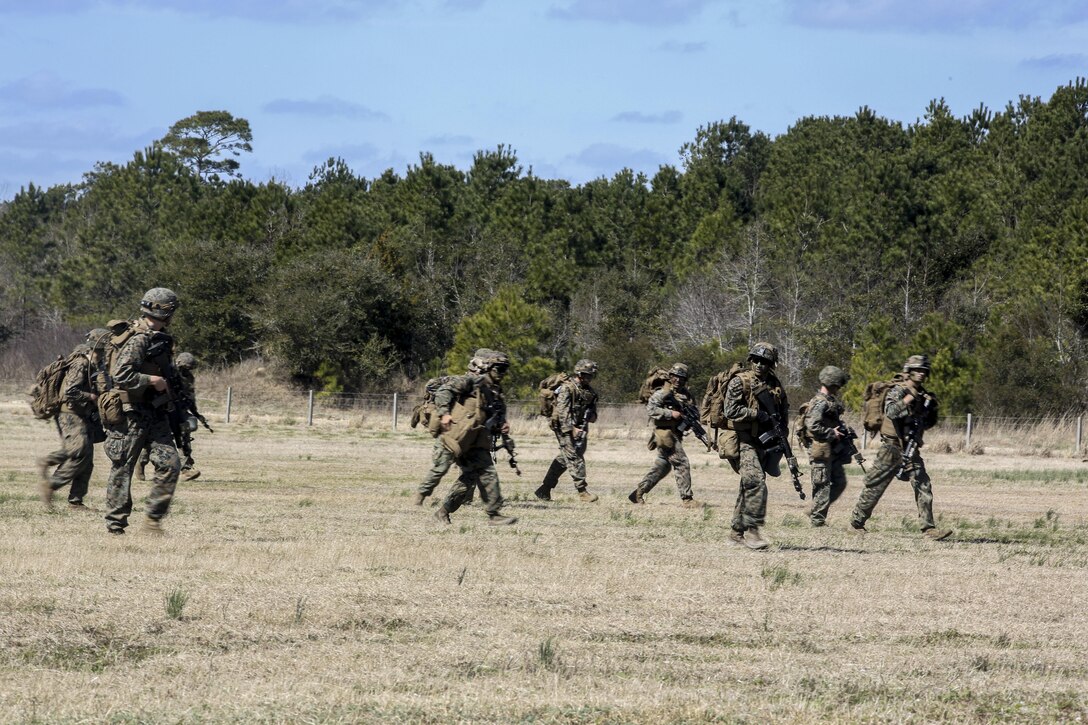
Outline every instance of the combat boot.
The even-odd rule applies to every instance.
[[[147,464],[144,462],[138,462],[135,468],[134,472],[134,476],[137,480],[142,481],[146,480],[145,470]]]
[[[74,511],[90,511],[89,507],[88,507],[81,501],[76,502],[68,502],[68,509]]]
[[[726,541],[729,545],[737,547],[745,547],[746,543],[744,537],[744,532],[731,529]]]
[[[550,489],[546,483],[543,484],[534,491],[534,495],[538,500],[545,501],[551,501]]]
[[[413,501],[414,505],[418,506],[422,506],[425,500],[429,495],[424,493],[417,491],[414,497]]]
[[[53,489],[51,480],[48,473],[49,465],[45,458],[39,458],[36,462],[40,477],[38,485],[38,490],[41,501],[46,508],[52,510]]]
[[[599,500],[598,496],[589,492],[584,489],[578,492],[578,497],[580,501],[590,503],[595,502]]]
[[[945,539],[952,535],[952,530],[945,530],[934,528],[929,528],[922,532],[925,537],[935,541],[940,541]]]
[[[628,497],[629,501],[634,504],[644,504],[645,502],[643,497],[643,493],[640,488],[636,488]]]
[[[751,527],[745,533],[743,539],[744,545],[753,550],[760,550],[768,548],[769,544],[761,535],[758,527]]]
[[[144,519],[142,530],[145,533],[154,536],[164,536],[164,529],[160,520],[156,520],[148,517]]]
[[[705,507],[705,503],[691,498],[688,499],[682,499],[681,507],[690,509],[703,508]]]
[[[493,514],[489,518],[488,524],[493,526],[506,525],[511,525],[517,522],[517,518],[503,515],[501,514]]]
[[[850,532],[856,535],[866,535],[868,532],[864,525],[859,525],[852,522],[850,526]]]
[[[181,480],[190,481],[197,479],[201,475],[201,471],[192,467],[191,469],[183,470],[180,475]]]
[[[441,524],[449,525],[452,523],[450,519],[449,514],[444,507],[440,507],[434,514],[434,518]]]

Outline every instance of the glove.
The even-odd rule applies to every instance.
[[[771,417],[765,410],[759,409],[757,416],[757,421],[760,423],[768,423],[771,421]]]

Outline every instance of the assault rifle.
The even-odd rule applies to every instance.
[[[523,474],[519,467],[516,459],[515,444],[512,438],[509,434],[499,432],[491,434],[493,459],[497,463],[497,458],[496,454],[498,450],[505,449],[508,454],[508,464],[515,472],[519,477]]]
[[[900,436],[901,440],[905,441],[901,456],[901,464],[895,475],[897,479],[904,481],[910,480],[913,474],[913,459],[917,452],[924,429],[926,421],[929,416],[933,398],[927,394],[923,394],[922,403],[917,412],[908,417],[905,423],[900,420],[895,421],[895,426]]]
[[[854,459],[861,468],[864,474],[866,472],[865,465],[865,460],[857,446],[854,442],[858,437],[855,431],[842,421],[835,429],[841,434],[836,446],[839,452],[845,452]]]
[[[769,390],[764,389],[755,396],[761,408],[769,415],[772,428],[758,436],[760,443],[766,446],[765,450],[769,452],[777,449],[782,451],[791,475],[793,486],[802,501],[806,498],[799,478],[800,472],[798,464],[788,440],[788,435],[777,405]]]
[[[674,392],[670,391],[663,399],[664,406],[670,409],[681,413],[680,422],[676,429],[681,435],[690,430],[694,436],[705,445],[708,451],[713,450],[713,444],[699,419],[699,410],[691,403],[686,403],[677,398]]]

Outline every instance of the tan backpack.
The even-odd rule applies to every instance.
[[[884,419],[884,411],[885,401],[888,391],[894,386],[907,378],[901,373],[895,375],[891,380],[870,382],[865,388],[863,396],[863,425],[866,431],[876,434],[880,432]]]
[[[31,398],[30,406],[35,417],[39,419],[50,419],[57,416],[64,401],[63,381],[69,368],[76,357],[82,354],[77,352],[72,354],[67,357],[59,356],[49,364],[38,371],[35,377],[35,381],[29,392]]]
[[[727,388],[730,379],[743,370],[744,366],[739,363],[735,363],[726,371],[720,372],[711,377],[709,381],[699,409],[701,422],[713,428],[722,429],[726,427],[726,420],[724,414],[724,405]]]
[[[655,367],[650,369],[645,379],[640,388],[638,399],[640,403],[646,404],[654,393],[669,381],[669,371],[661,367]]]
[[[807,414],[810,408],[810,400],[799,406],[795,423],[794,433],[797,440],[801,446],[807,449],[812,447],[814,440],[807,426]]]
[[[413,407],[410,423],[410,427],[414,428],[421,425],[431,433],[432,437],[437,437],[440,432],[436,419],[435,395],[439,387],[451,379],[451,376],[443,376],[429,379],[425,385],[423,398]]]
[[[550,419],[554,413],[554,409],[558,388],[570,380],[570,376],[564,372],[560,372],[549,376],[539,382],[538,389],[539,415]]]

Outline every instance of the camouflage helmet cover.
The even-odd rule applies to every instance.
[[[903,368],[904,372],[916,369],[919,370],[930,371],[930,365],[928,356],[924,355],[911,355],[904,364]]]
[[[851,377],[837,366],[825,366],[819,373],[818,377],[821,385],[828,387],[844,387]]]
[[[769,343],[760,341],[753,344],[750,348],[748,358],[758,358],[768,361],[771,366],[775,366],[778,360],[778,353],[777,348]]]
[[[161,321],[169,320],[177,309],[179,305],[178,297],[172,290],[165,288],[154,288],[147,291],[143,296],[140,303],[141,311],[144,315]]]
[[[680,378],[687,379],[690,377],[689,369],[687,365],[682,363],[674,363],[668,372],[670,376],[676,376]]]
[[[197,365],[197,361],[194,355],[188,352],[180,352],[175,358],[175,363],[176,367],[189,370],[195,369]]]
[[[104,349],[107,342],[112,336],[113,333],[108,329],[104,328],[94,328],[86,335],[86,342],[91,349],[96,350],[100,350]]]
[[[489,369],[493,367],[509,368],[511,362],[509,357],[507,354],[500,351],[490,351],[491,353],[487,361]]]
[[[581,359],[575,364],[574,369],[575,374],[584,374],[595,375],[598,371],[598,364],[590,359]]]
[[[486,348],[480,348],[475,351],[468,364],[468,371],[472,373],[481,373],[487,370],[489,366],[488,361],[495,352]]]

